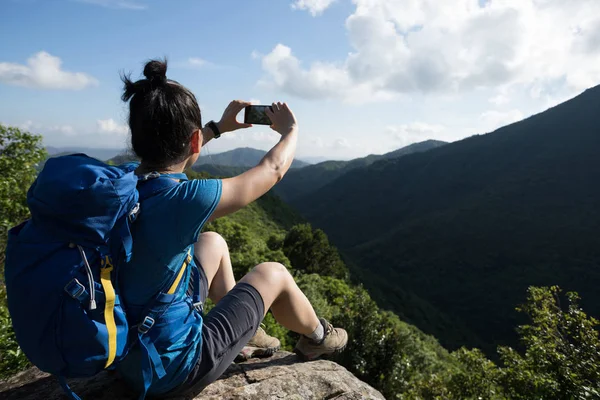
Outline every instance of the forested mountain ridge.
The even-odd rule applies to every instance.
[[[410,291],[444,313],[458,318],[473,332],[488,343],[488,350],[498,344],[515,343],[516,335],[512,327],[519,322],[512,306],[522,302],[526,286],[556,284],[582,294],[584,305],[594,315],[600,315],[600,236],[597,231],[600,226],[600,163],[597,158],[600,153],[600,87],[595,87],[569,101],[544,112],[486,135],[476,136],[425,152],[396,159],[379,161],[370,166],[353,170],[313,193],[291,201],[310,222],[323,229],[360,270],[365,284],[383,305],[390,307],[422,328],[422,316],[412,314],[412,310],[392,295],[397,289]],[[451,348],[472,343],[454,343],[448,340],[444,332],[427,330]]]
[[[308,194],[324,186],[350,171],[354,169],[368,166],[377,161],[387,159],[395,159],[409,154],[426,151],[446,144],[446,142],[434,140],[429,140],[412,144],[382,155],[372,155],[348,161],[327,161],[295,170],[290,170],[285,177],[273,190],[285,201],[292,201],[300,197]]]

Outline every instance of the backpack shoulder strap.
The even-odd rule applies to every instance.
[[[81,400],[81,398],[74,393],[68,384],[64,376],[58,376],[59,383],[63,391],[70,400]]]
[[[164,367],[160,356],[148,332],[153,327],[155,320],[164,315],[175,300],[177,295],[176,291],[179,286],[184,273],[192,263],[191,249],[188,253],[178,272],[172,277],[167,291],[160,291],[146,307],[138,324],[131,327],[136,330],[135,335],[142,351],[141,363],[142,369],[143,391],[138,399],[143,400],[152,382],[154,374],[160,379],[166,375]],[[199,287],[200,282],[198,281],[195,286]],[[157,308],[158,302],[160,304]]]
[[[168,175],[161,175],[157,173],[152,173],[140,176],[139,181],[137,187],[139,194],[139,198],[140,202],[145,200],[161,192],[177,186],[179,182],[173,179],[177,177]]]

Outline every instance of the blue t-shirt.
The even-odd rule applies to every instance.
[[[202,228],[214,211],[220,200],[222,184],[221,180],[187,180],[184,174],[174,174],[170,176],[181,180],[179,184],[142,202],[140,215],[131,228],[134,242],[132,260],[120,268],[119,276],[121,295],[127,306],[144,306],[154,299],[157,293],[165,290],[181,267],[189,251],[193,254],[193,247]],[[150,387],[148,393],[163,393],[179,385],[188,375],[200,356],[201,346],[188,346],[181,349],[176,348],[161,356],[167,375]],[[119,366],[120,373],[135,387],[143,387],[140,369],[140,358],[136,346]],[[184,296],[190,278],[189,267],[180,286],[180,295]],[[186,337],[186,343],[200,343],[201,330],[196,329],[194,338]],[[192,329],[182,332],[180,337],[189,336]]]

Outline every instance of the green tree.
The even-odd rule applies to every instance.
[[[0,275],[3,276],[8,229],[20,223],[29,217],[29,212],[26,202],[27,191],[37,175],[36,166],[46,158],[46,153],[41,143],[41,136],[31,134],[14,127],[8,127],[0,124]],[[23,369],[28,365],[28,361],[18,346],[12,326],[6,303],[6,294],[4,286],[0,280],[0,378],[8,376]]]
[[[225,217],[214,221],[206,225],[205,230],[217,232],[224,237],[228,245],[234,274],[237,280],[248,272],[256,265],[265,262],[278,262],[290,268],[290,262],[279,248],[269,248],[268,244],[255,232],[254,232],[247,226],[234,221],[229,217]]]
[[[330,276],[341,279],[348,279],[348,271],[339,254],[336,248],[330,244],[326,234],[320,229],[313,230],[310,224],[299,224],[291,228],[283,242],[283,252],[288,257],[295,269],[307,273],[317,273],[324,276]]]
[[[511,399],[581,399],[600,398],[600,343],[597,320],[585,314],[578,304],[579,298],[577,294],[572,292],[566,293],[566,310],[561,307],[560,288],[555,287],[529,288],[528,303],[516,309],[527,314],[533,323],[522,326],[518,329],[522,343],[526,349],[523,355],[508,347],[501,347],[499,351],[505,366],[502,370],[501,382]]]
[[[524,350],[523,354],[510,347],[499,347],[502,365],[498,367],[486,358],[480,350],[460,349],[451,354],[454,366],[440,374],[430,376],[414,383],[405,394],[405,398],[450,400],[459,399],[539,399],[544,400],[565,399],[600,399],[600,343],[597,320],[586,315],[578,306],[579,296],[575,293],[566,293],[566,309],[561,306],[560,288],[555,287],[529,287],[527,303],[516,309],[528,315],[531,320],[530,324],[517,328]]]
[[[29,363],[27,359],[17,343],[15,334],[12,328],[12,324],[6,303],[6,293],[4,285],[0,285],[0,379],[6,378],[28,367]]]
[[[2,251],[0,255],[0,274],[3,270],[6,242],[8,229],[20,223],[29,217],[29,212],[26,202],[27,191],[37,175],[36,166],[46,158],[46,153],[42,145],[42,138],[14,127],[5,126],[0,124],[0,247]]]

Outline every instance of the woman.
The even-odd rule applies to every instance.
[[[217,305],[202,319],[196,311],[186,319],[185,329],[172,333],[168,324],[152,326],[156,346],[164,369],[164,374],[155,374],[146,388],[139,372],[143,362],[139,347],[134,347],[119,367],[120,374],[136,389],[152,395],[172,394],[200,390],[218,378],[248,343],[244,355],[269,355],[279,349],[279,341],[269,336],[259,327],[269,308],[278,322],[288,329],[302,335],[294,349],[303,359],[312,359],[342,350],[348,341],[346,332],[317,317],[310,303],[283,265],[269,262],[258,265],[236,284],[226,243],[222,237],[213,232],[199,233],[206,222],[232,213],[253,202],[272,188],[287,172],[294,158],[298,132],[295,116],[285,103],[274,103],[268,115],[272,122],[271,128],[281,135],[281,139],[267,154],[257,166],[236,177],[220,180],[188,180],[183,172],[197,161],[203,145],[221,134],[250,126],[237,122],[236,115],[250,103],[235,100],[229,105],[218,123],[210,122],[202,128],[201,113],[194,95],[182,85],[166,78],[167,62],[151,61],[144,68],[145,79],[134,82],[125,76],[123,101],[130,101],[129,123],[133,150],[142,161],[135,173],[142,176],[157,172],[179,182],[167,190],[161,191],[143,201],[140,215],[133,228],[134,247],[132,261],[119,271],[121,292],[128,310],[142,310],[188,264],[197,269],[200,283],[200,301],[209,298]],[[173,292],[182,299],[189,295],[189,283],[194,268],[186,268],[181,283]]]

